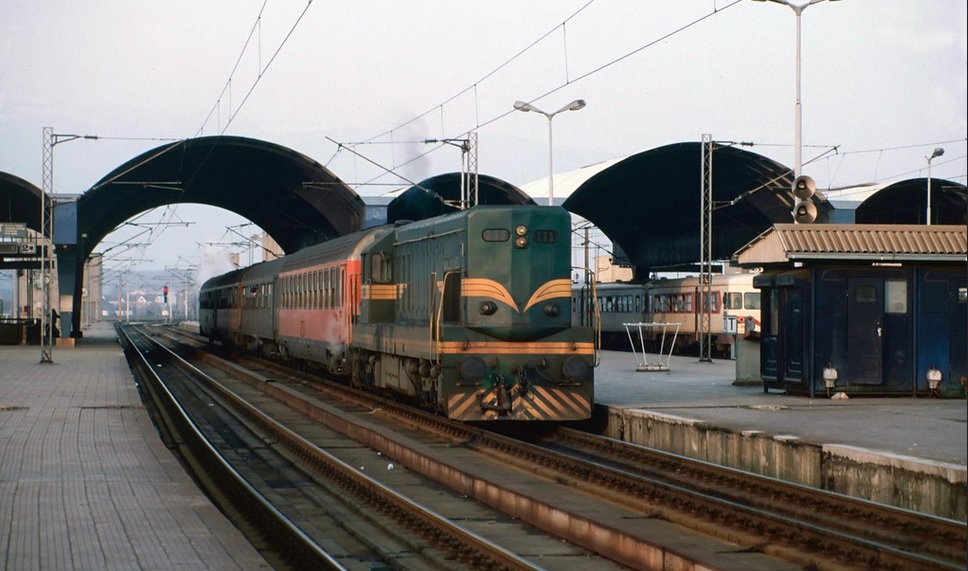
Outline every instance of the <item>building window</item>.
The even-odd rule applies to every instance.
[[[856,301],[862,303],[870,303],[876,301],[876,290],[874,286],[870,285],[858,285],[855,290]]]
[[[903,314],[907,313],[907,282],[903,280],[885,280],[885,313],[892,314]]]

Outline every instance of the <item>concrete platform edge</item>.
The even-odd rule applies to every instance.
[[[893,453],[831,443],[827,444],[805,442],[795,435],[782,434],[772,435],[758,430],[734,431],[716,426],[706,421],[645,410],[606,406],[606,436],[721,465],[937,516],[962,521],[966,521],[966,467],[898,455]]]

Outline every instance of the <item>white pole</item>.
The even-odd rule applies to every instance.
[[[934,149],[931,154],[927,157],[927,164],[928,168],[927,175],[927,194],[926,217],[926,225],[931,225],[931,200],[932,196],[931,192],[932,188],[931,165],[933,158],[944,155],[944,149],[939,147]]]
[[[793,7],[796,15],[796,82],[795,105],[795,177],[800,177],[802,170],[802,136],[801,132],[802,118],[801,95],[801,13],[806,6],[800,7]]]
[[[552,120],[555,114],[548,114],[549,138],[549,186],[548,205],[553,206],[553,154],[552,131]]]

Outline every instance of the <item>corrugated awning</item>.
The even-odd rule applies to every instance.
[[[736,252],[733,259],[741,266],[758,266],[808,260],[921,261],[966,261],[968,233],[964,225],[852,225],[830,224],[778,224]]]

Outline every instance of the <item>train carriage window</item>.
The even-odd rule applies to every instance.
[[[749,293],[744,293],[744,308],[747,309],[757,310],[761,309],[761,293],[757,292],[753,292]]]
[[[728,310],[737,310],[743,308],[743,294],[740,292],[726,292],[724,295],[724,308]]]
[[[703,303],[700,311],[706,311],[708,306],[708,311],[711,313],[720,313],[720,293],[717,291],[712,291],[707,295],[703,295]]]
[[[344,269],[341,267],[337,268],[336,277],[337,278],[335,286],[334,299],[334,307],[342,307],[342,288],[345,281]]]
[[[301,309],[305,308],[306,302],[306,273],[301,273],[298,277],[298,298],[297,307]]]
[[[312,272],[312,297],[310,305],[312,309],[320,309],[322,306],[322,281],[320,275],[321,271],[317,270]]]
[[[330,268],[329,275],[327,299],[328,306],[331,310],[337,308],[337,299],[339,275],[339,267],[334,267]]]

